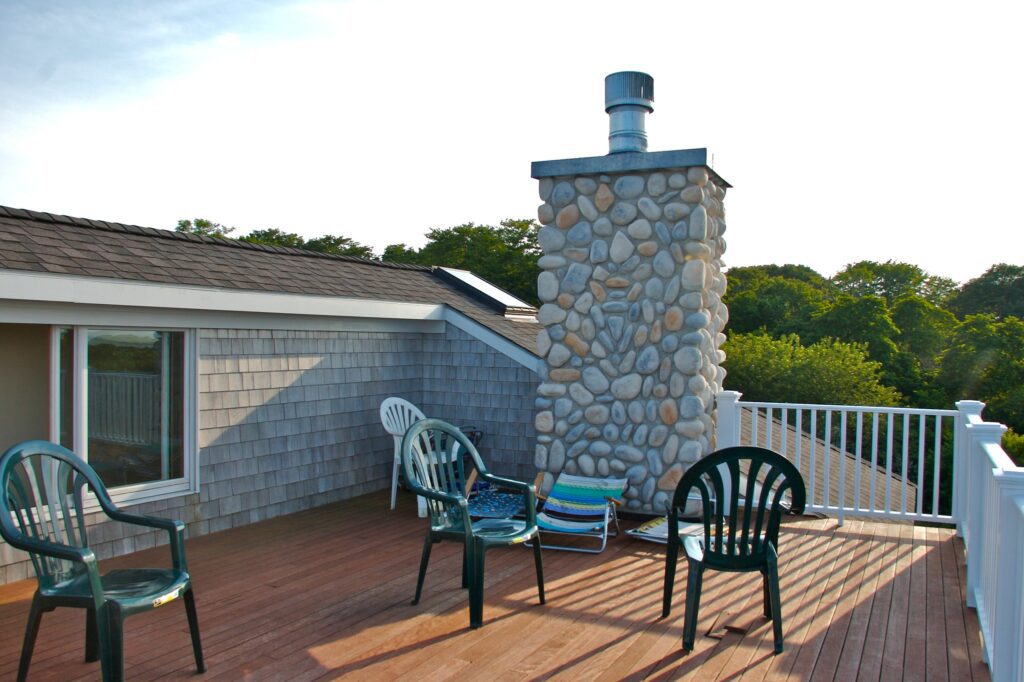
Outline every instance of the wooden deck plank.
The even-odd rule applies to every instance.
[[[899,545],[899,526],[892,524],[877,524],[876,533],[878,570],[875,580],[874,593],[856,674],[857,682],[875,682],[880,679],[889,613],[892,605],[893,584],[896,575]],[[843,673],[847,672],[848,667],[843,666]]]
[[[941,579],[944,600],[943,609],[946,628],[949,674],[950,680],[969,680],[972,675],[969,656],[966,628],[958,580],[956,549],[956,536],[940,537],[942,570]]]
[[[681,564],[672,617],[659,619],[664,569],[664,547],[627,538],[614,539],[602,555],[544,552],[548,605],[538,606],[532,553],[517,547],[488,553],[483,628],[468,629],[468,595],[460,586],[461,547],[454,542],[435,545],[421,604],[411,606],[425,521],[416,517],[412,503],[389,512],[387,493],[381,493],[187,541],[208,670],[196,679],[184,611],[177,603],[126,621],[126,673],[130,679],[205,680],[423,679],[428,680],[652,679],[810,679],[812,673],[824,678],[877,680],[947,675],[949,679],[988,680],[988,670],[981,661],[976,615],[963,606],[963,551],[951,531],[853,521],[837,530],[834,520],[805,518],[783,526],[780,570],[786,650],[774,657],[771,622],[761,618],[760,576],[707,572],[695,650],[684,656],[680,647],[685,588],[685,561]],[[100,667],[83,662],[84,613],[63,608],[44,617],[30,680],[95,680]],[[0,587],[0,680],[14,677],[34,580]],[[756,617],[749,631],[712,640],[703,633],[725,612]],[[102,562],[104,568],[166,564],[167,547]]]

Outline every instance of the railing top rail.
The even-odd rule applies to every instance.
[[[859,411],[932,416],[956,416],[960,414],[958,410],[921,408],[868,406],[824,404],[792,403],[782,403],[739,400],[736,404],[741,407],[764,408],[810,409],[855,412]]]
[[[1003,472],[1008,473],[1024,475],[1024,467],[1017,466],[1001,446],[999,443],[983,443],[981,446],[994,469],[998,469]]]

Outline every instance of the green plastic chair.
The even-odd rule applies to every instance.
[[[425,419],[412,425],[406,433],[402,445],[403,475],[412,491],[426,499],[430,523],[424,542],[413,605],[418,605],[433,544],[447,539],[463,543],[462,587],[469,590],[470,628],[482,626],[485,552],[490,549],[520,544],[538,536],[535,490],[532,485],[496,476],[488,472],[474,445],[459,429],[439,419]],[[464,487],[466,479],[461,452],[469,452],[480,480],[518,491],[525,497],[526,520],[485,518],[474,521],[470,515]],[[545,603],[542,562],[540,546],[534,542],[534,556],[540,604]]]
[[[734,572],[762,572],[764,615],[773,621],[775,654],[783,651],[783,639],[777,555],[779,526],[782,513],[800,514],[804,510],[806,494],[802,476],[793,464],[777,453],[758,447],[732,447],[717,451],[698,461],[684,474],[675,491],[670,509],[662,617],[670,615],[676,567],[680,545],[685,550],[689,567],[683,634],[683,650],[693,650],[704,568]],[[696,499],[700,499],[701,517],[704,528],[703,535],[679,536],[679,519]]]
[[[180,597],[184,600],[198,673],[205,671],[191,580],[187,570],[184,549],[184,524],[178,521],[124,513],[115,506],[94,470],[69,450],[47,441],[27,441],[11,447],[0,459],[0,534],[10,545],[29,552],[38,581],[29,614],[18,672],[19,682],[26,678],[42,615],[59,607],[86,608],[85,660],[90,663],[99,658],[103,680],[123,680],[123,618],[154,609]],[[84,487],[89,486],[104,513],[115,521],[165,530],[170,535],[171,569],[123,569],[100,575],[96,554],[89,548],[83,498]]]

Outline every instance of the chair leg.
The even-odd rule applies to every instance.
[[[105,682],[122,682],[124,678],[123,637],[123,617],[119,606],[114,602],[107,602],[104,607],[106,623],[100,623],[100,627],[105,626],[107,632],[106,645],[101,644],[101,659],[102,677]]]
[[[482,624],[484,581],[484,562],[485,554],[484,545],[475,543],[469,557],[472,565],[469,593],[470,629],[479,628]]]
[[[767,569],[767,579],[771,605],[771,617],[773,622],[774,640],[775,645],[774,650],[776,654],[783,652],[783,636],[781,606],[778,569],[777,558],[772,548],[769,547],[769,561]]]
[[[692,651],[694,646],[697,623],[699,612],[699,602],[702,588],[703,566],[697,562],[690,560],[687,581],[687,592],[684,621],[683,642],[683,650]]]
[[[26,678],[40,624],[43,611],[42,604],[42,599],[37,591],[31,603],[28,621],[26,627],[22,650],[19,665],[17,680],[23,682]]]
[[[193,591],[191,587],[184,593],[184,599],[196,665],[197,673],[204,673],[205,669],[198,620]]]
[[[539,597],[539,604],[545,604],[545,598],[543,568],[541,550],[541,545],[538,532],[538,535],[533,545]]]
[[[769,579],[767,569],[762,572],[763,581],[762,579],[763,595],[763,614],[765,618],[772,619],[772,605],[769,587]]]
[[[94,662],[98,660],[98,633],[96,611],[94,608],[88,608],[86,614],[86,635],[85,658],[85,662]]]
[[[419,603],[426,572],[429,561],[433,540],[428,530],[424,543],[417,581],[415,596],[411,604],[416,605]]]
[[[400,462],[398,450],[396,446],[393,468],[391,491],[391,510],[395,510],[397,503],[397,498],[398,482]]]
[[[674,587],[674,582],[677,566],[679,546],[677,542],[670,538],[667,545],[666,552],[666,561],[664,585],[662,612],[661,618],[669,617],[671,609],[671,603]]]

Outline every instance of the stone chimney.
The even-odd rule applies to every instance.
[[[610,116],[609,155],[532,163],[531,175],[539,180],[540,261],[538,350],[543,359],[535,422],[538,433],[535,465],[546,473],[544,487],[549,489],[557,473],[628,478],[627,509],[638,512],[665,513],[670,496],[685,468],[713,449],[714,398],[724,379],[722,344],[728,313],[721,299],[726,287],[721,258],[726,246],[723,201],[728,184],[708,167],[706,148],[648,153],[644,117],[653,110],[653,80],[646,74],[625,71],[606,78],[606,110]]]

